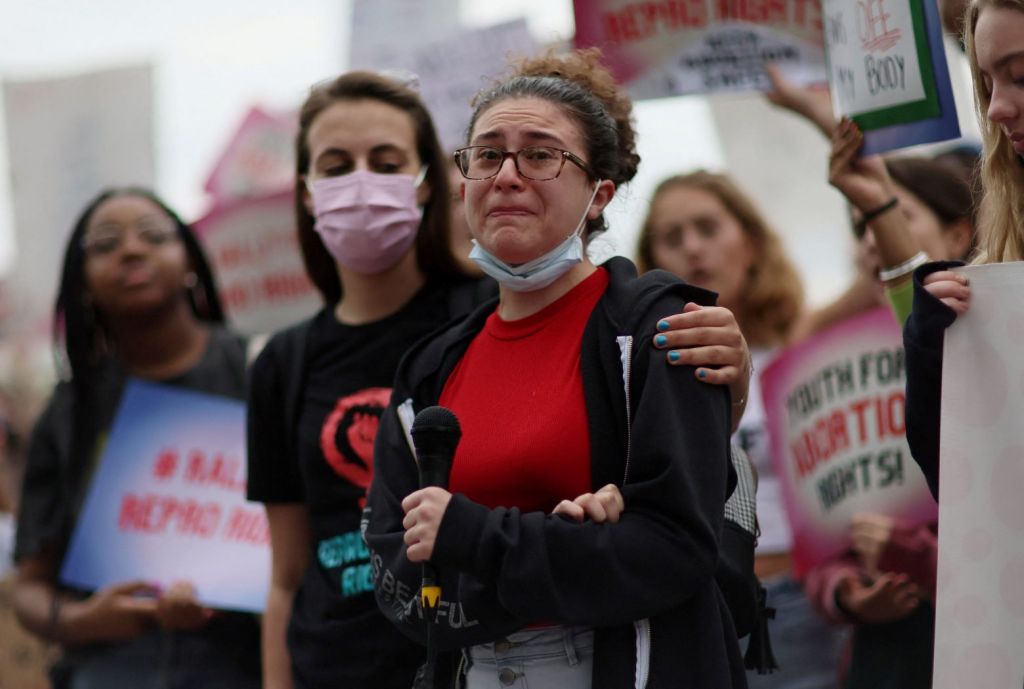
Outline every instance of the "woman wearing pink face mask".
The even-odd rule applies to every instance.
[[[360,517],[373,470],[372,454],[377,424],[388,401],[399,360],[416,340],[496,294],[494,283],[465,275],[450,250],[449,185],[447,167],[430,118],[415,92],[375,73],[349,73],[314,89],[302,107],[296,149],[295,206],[299,237],[307,272],[323,296],[326,307],[313,318],[275,335],[252,366],[249,402],[249,498],[266,504],[272,540],[272,580],[263,622],[264,686],[268,688],[408,688],[424,653],[386,621],[373,599],[371,563],[360,533]],[[697,324],[712,325],[712,334],[700,336],[709,349],[688,349],[680,361],[718,365],[705,371],[708,381],[734,382],[736,400],[746,395],[745,345],[723,342],[739,334],[730,313],[722,309],[674,315],[666,349],[694,344],[692,334],[678,329]]]

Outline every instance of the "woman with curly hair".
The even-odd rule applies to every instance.
[[[456,152],[474,248],[470,257],[499,284],[499,297],[415,347],[400,365],[391,404],[382,418],[375,453],[376,472],[367,503],[365,536],[373,558],[377,600],[386,616],[406,634],[445,653],[439,669],[464,672],[468,689],[503,686],[562,689],[649,686],[715,689],[746,686],[735,629],[715,576],[727,499],[737,478],[729,460],[730,400],[725,387],[703,385],[694,366],[662,368],[663,354],[647,345],[687,303],[713,304],[715,295],[657,271],[639,278],[631,263],[618,257],[596,266],[587,258],[583,243],[605,228],[603,212],[619,187],[633,178],[638,164],[631,124],[614,113],[627,102],[591,52],[558,59],[558,71],[522,69],[478,95],[465,147]],[[462,430],[448,489],[419,487],[414,455],[406,439],[414,415],[438,403],[455,412]],[[436,567],[442,592],[435,622],[420,614],[417,601],[424,561]]]

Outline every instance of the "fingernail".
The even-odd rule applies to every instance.
[[[700,369],[698,372],[698,377],[702,379],[704,379],[705,378],[707,373],[705,369]]]
[[[660,331],[667,331],[669,328],[669,324],[666,320],[662,320],[657,323],[657,329]]]
[[[668,355],[669,360],[674,363],[679,361],[680,357],[680,353],[677,351],[671,351]]]
[[[667,345],[667,337],[664,335],[659,335],[655,337],[655,342],[657,346],[661,347]]]

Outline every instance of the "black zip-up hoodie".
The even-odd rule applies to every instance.
[[[456,494],[442,520],[431,562],[439,569],[443,594],[432,638],[442,652],[496,640],[535,622],[594,626],[595,630],[593,689],[661,688],[726,689],[747,686],[730,612],[714,579],[723,522],[723,505],[736,480],[729,458],[729,402],[726,388],[700,383],[689,366],[664,367],[664,354],[649,345],[659,319],[680,312],[686,301],[713,304],[714,294],[682,283],[667,273],[655,270],[639,278],[629,260],[614,258],[605,264],[611,281],[587,322],[583,335],[581,365],[592,452],[592,488],[614,483],[620,487],[626,507],[618,524],[577,523],[560,516],[508,508],[489,509]],[[446,380],[496,306],[493,300],[452,328],[414,347],[399,368],[391,405],[382,418],[374,451],[375,475],[364,515],[364,534],[371,551],[377,600],[385,615],[411,637],[423,643],[427,631],[416,600],[423,570],[406,559],[400,501],[418,488],[416,463],[406,436],[414,414],[437,402]]]

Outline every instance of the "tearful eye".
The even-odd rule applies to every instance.
[[[556,154],[553,150],[545,148],[536,147],[524,149],[520,154],[523,155],[529,160],[533,162],[545,162],[556,158]]]

